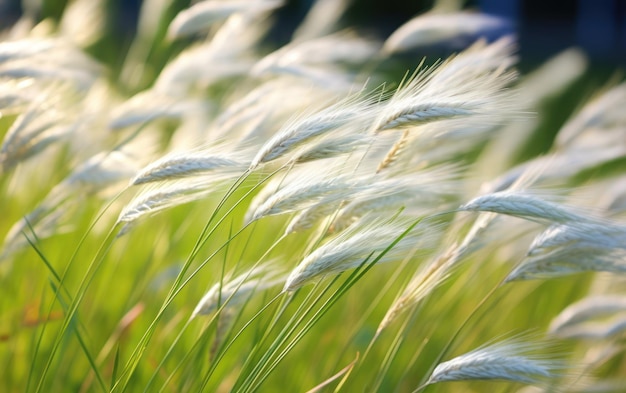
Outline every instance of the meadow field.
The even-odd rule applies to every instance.
[[[541,64],[523,67],[511,22],[473,10],[437,9],[412,17],[383,39],[344,24],[350,0],[317,0],[285,44],[271,38],[283,0],[205,1],[144,0],[131,42],[117,42],[106,0],[73,0],[49,18],[37,8],[59,2],[26,1],[22,18],[0,32],[0,291],[0,392],[620,392],[626,388],[626,86],[619,69],[604,79],[590,77],[590,59],[578,48],[559,52]]]

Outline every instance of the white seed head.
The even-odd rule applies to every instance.
[[[507,70],[514,61],[511,55],[511,45],[509,40],[501,40],[491,45],[477,44],[458,55],[428,70],[422,71],[410,79],[407,83],[400,87],[389,101],[384,104],[375,126],[375,131],[380,131],[397,128],[413,127],[435,121],[488,114],[490,118],[504,111],[508,111],[512,104],[511,91],[505,88],[515,78],[515,73]]]
[[[552,320],[549,327],[549,331],[551,335],[561,336],[570,332],[572,328],[589,322],[595,319],[598,320],[613,315],[626,313],[626,297],[618,295],[592,295],[586,297],[579,301],[572,304],[559,313],[559,315]]]
[[[460,207],[461,210],[474,211],[491,212],[519,217],[544,223],[552,223],[583,222],[590,221],[588,217],[576,211],[572,208],[547,201],[537,196],[521,192],[513,191],[502,191],[480,196],[474,199]]]
[[[481,37],[496,32],[500,35],[504,32],[510,32],[514,31],[509,20],[486,14],[465,12],[457,12],[455,13],[427,13],[416,17],[407,22],[391,34],[384,44],[383,50],[389,54],[405,52],[420,48],[427,48],[438,45],[458,45],[453,49],[460,49]]]
[[[541,350],[545,350],[546,342],[526,342],[519,339],[509,339],[497,343],[482,347],[437,365],[429,379],[427,384],[449,381],[474,380],[502,380],[541,385],[554,378],[564,369],[564,362],[535,354]]]
[[[268,162],[279,158],[310,141],[342,127],[348,126],[358,132],[363,130],[374,115],[372,108],[374,96],[356,94],[317,112],[294,120],[283,127],[267,142],[261,148],[252,161],[250,168],[253,169],[262,163]]]
[[[244,162],[224,154],[214,154],[198,152],[181,152],[167,155],[140,170],[131,181],[131,185],[135,185],[157,181],[178,179],[208,173],[216,173],[214,174],[226,173],[230,176],[235,173],[243,173],[246,167]]]
[[[317,278],[331,274],[336,274],[356,267],[365,262],[368,257],[376,258],[405,232],[411,224],[405,218],[389,222],[364,218],[362,223],[358,221],[335,237],[306,256],[290,274],[284,286],[284,291],[293,291]],[[430,227],[430,231],[423,230],[416,234],[417,230],[401,240],[387,253],[383,256],[379,263],[389,261],[404,255],[411,249],[417,249],[421,245],[426,246],[435,234],[435,229]]]

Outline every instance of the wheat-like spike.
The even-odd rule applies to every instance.
[[[443,201],[452,198],[461,191],[459,179],[459,168],[452,165],[441,165],[421,170],[416,173],[411,173],[397,177],[366,177],[357,181],[367,186],[360,190],[356,190],[339,212],[335,220],[335,225],[343,228],[342,222],[349,222],[355,217],[359,217],[369,212],[375,211],[382,212],[396,210],[401,207],[410,208],[416,206],[422,209],[428,209],[434,206],[440,206]]]
[[[384,106],[374,128],[377,132],[391,129],[411,127],[439,120],[483,114],[492,114],[500,112],[511,104],[511,94],[504,89],[515,77],[515,73],[506,69],[513,63],[510,40],[502,40],[489,46],[476,45],[432,69],[420,72],[397,90],[394,95]]]
[[[250,66],[241,58],[224,58],[212,47],[212,41],[207,41],[184,50],[176,57],[166,64],[154,84],[153,89],[168,96],[182,100],[186,99],[201,87],[206,87],[227,77],[245,74]]]
[[[413,100],[407,100],[403,102],[396,103],[398,107],[397,111],[381,121],[378,131],[411,127],[414,127],[424,123],[453,118],[467,116],[478,113],[477,111],[484,106],[484,102],[478,102],[471,103],[463,102],[443,102],[439,101],[427,102],[419,102],[413,105]]]
[[[614,142],[599,146],[592,144],[583,147],[573,148],[562,151],[558,151],[547,156],[541,156],[514,167],[498,178],[491,182],[485,190],[487,192],[494,192],[501,191],[506,189],[531,167],[543,166],[544,170],[536,181],[554,180],[563,181],[563,180],[574,176],[586,170],[622,157],[626,155],[626,146],[623,141]],[[599,138],[599,140],[604,140],[604,138]]]
[[[331,198],[338,202],[346,198],[353,192],[358,190],[357,185],[349,181],[347,176],[341,176],[334,178],[321,178],[317,177],[300,179],[289,184],[270,195],[262,195],[266,198],[262,203],[258,200],[253,200],[251,207],[255,207],[254,212],[248,215],[252,221],[259,219],[266,216],[288,213],[314,205],[324,198]]]
[[[380,172],[394,163],[399,155],[406,147],[409,141],[411,133],[405,129],[402,135],[392,146],[388,152],[380,163],[377,168],[376,173]]]
[[[293,162],[298,163],[303,163],[318,160],[337,157],[348,154],[353,153],[370,145],[374,140],[371,136],[348,132],[349,133],[340,133],[340,135],[330,135],[315,143],[312,143],[296,153],[293,158]]]
[[[80,59],[80,52],[65,54],[55,54],[52,57],[42,56],[10,62],[0,66],[0,77],[13,79],[30,78],[34,79],[40,82],[56,82],[71,85],[77,90],[84,93],[92,87],[100,75],[98,70],[89,68],[88,64],[80,64],[81,61],[90,61],[85,59]],[[62,56],[68,56],[64,59]],[[79,64],[72,63],[74,61]]]
[[[19,140],[20,145],[11,147],[10,151],[0,151],[0,170],[5,171],[9,170],[19,163],[37,155],[51,146],[67,138],[75,129],[73,125],[61,126],[48,129],[44,132],[30,139]]]
[[[71,191],[78,191],[85,192],[89,194],[100,191],[111,185],[124,180],[128,180],[137,170],[137,166],[135,160],[123,151],[116,150],[114,151],[98,153],[77,167],[72,172],[60,185]]]
[[[12,150],[19,150],[19,147],[26,144],[33,139],[53,126],[58,120],[55,115],[54,102],[53,104],[52,90],[48,95],[43,93],[32,102],[27,111],[18,116],[6,133],[0,151],[3,155],[9,155]],[[58,91],[59,95],[62,92]]]
[[[506,281],[556,277],[574,273],[589,271],[603,271],[620,273],[626,271],[626,230],[623,226],[600,221],[574,221],[565,225],[553,225],[537,236],[530,247],[527,257],[507,276]]]
[[[626,101],[626,83],[623,83],[610,89],[595,99],[588,102],[579,113],[568,121],[561,129],[557,135],[555,142],[558,149],[564,149],[576,140],[584,131],[592,128],[603,129],[626,124],[626,117],[622,109]]]
[[[176,39],[206,31],[215,23],[226,19],[230,16],[239,13],[256,13],[265,12],[283,6],[284,0],[269,0],[239,1],[235,0],[226,2],[222,1],[207,1],[205,0],[197,3],[177,14],[170,24],[167,34],[170,39]]]
[[[533,342],[527,342],[517,338],[506,340],[482,347],[437,365],[426,384],[430,384],[449,381],[476,380],[503,380],[522,383],[542,385],[551,380],[555,380],[565,368],[564,362],[534,354],[545,348],[546,343],[541,341]]]
[[[145,190],[140,193],[124,207],[118,218],[117,223],[131,223],[139,218],[149,214],[154,214],[164,209],[193,201],[202,198],[214,190],[213,184],[209,185],[206,181],[198,182],[182,181],[178,181],[164,186],[152,187]]]
[[[284,78],[273,78],[253,88],[243,95],[239,94],[234,96],[226,107],[221,110],[214,122],[218,128],[224,127],[228,123],[232,123],[234,119],[238,118],[244,113],[252,111],[254,113],[262,113],[275,110],[272,108],[278,105],[279,97],[284,97],[279,93],[284,93],[298,97],[307,93],[321,99],[321,96],[316,96],[321,92],[318,90],[313,90],[304,86],[296,81],[289,81]]]
[[[269,141],[264,144],[252,161],[250,168],[254,169],[260,164],[277,159],[297,147],[329,132],[348,125],[353,129],[364,129],[366,125],[374,116],[373,104],[376,97],[372,94],[364,96],[358,93],[310,115],[298,118],[282,127]]]
[[[248,12],[243,12],[232,15],[217,29],[210,39],[210,48],[212,52],[216,54],[218,59],[234,61],[245,60],[246,66],[246,72],[248,72],[252,64],[243,58],[249,57],[250,53],[256,51],[272,27],[271,20],[267,15],[262,6],[258,7],[251,7]],[[277,0],[260,0],[259,5],[264,3],[269,5]],[[271,12],[273,7],[266,10]]]
[[[0,64],[6,62],[30,57],[38,55],[64,47],[65,43],[59,39],[53,39],[33,38],[31,39],[24,39],[12,41],[6,41],[0,42]]]
[[[573,325],[553,333],[554,336],[565,339],[603,340],[612,338],[623,334],[626,330],[626,316],[622,314],[604,321],[596,322],[589,322]]]
[[[289,68],[301,66],[321,65],[326,66],[334,64],[352,64],[361,65],[371,60],[378,51],[379,47],[378,43],[358,36],[350,31],[342,31],[337,33],[305,41],[296,41],[283,47],[261,59],[252,69],[251,73],[257,76],[269,73],[279,73]]]
[[[452,13],[426,13],[413,18],[394,31],[384,43],[383,52],[389,54],[399,53],[440,44],[456,44],[455,49],[465,46],[481,37],[496,33],[501,36],[503,32],[514,32],[510,22],[506,19],[486,14],[466,12],[454,12]]]
[[[77,127],[79,123],[66,123],[66,119],[60,119],[64,115],[53,107],[49,107],[45,105],[39,107],[35,106],[40,102],[34,102],[28,111],[19,116],[7,132],[0,148],[0,164],[3,170],[7,170],[13,167],[18,163],[27,159],[39,153],[49,146],[71,134]]]
[[[549,333],[558,336],[563,332],[572,327],[595,318],[602,318],[620,312],[626,312],[626,297],[618,295],[594,295],[585,297],[581,300],[570,305],[562,311],[551,322],[549,328]]]
[[[552,251],[542,254],[533,255],[525,258],[507,277],[505,281],[508,282],[518,280],[543,279],[563,276],[576,273],[593,271],[594,272],[602,272],[626,273],[626,250],[620,249],[607,249],[600,247],[594,247],[587,244],[572,243],[567,247],[560,247]]]
[[[287,77],[275,77],[251,89],[249,87],[244,94],[236,92],[225,107],[221,110],[214,123],[218,129],[237,121],[236,119],[250,112],[260,114],[267,113],[292,114],[294,110],[301,111],[317,102],[329,102],[337,92],[330,93],[331,86],[313,86],[298,79]],[[284,100],[285,94],[291,97],[289,101]]]
[[[79,46],[85,48],[96,43],[100,39],[104,36],[106,28],[106,1],[102,0],[76,0],[69,2],[63,13],[59,26],[64,37]]]
[[[10,79],[0,81],[0,108],[3,114],[13,114],[17,115],[27,111],[29,103],[34,101],[45,91],[51,89],[45,83],[37,83],[32,79],[24,79],[20,80]]]
[[[315,205],[299,212],[290,220],[285,231],[285,235],[310,229],[320,220],[332,213],[332,209],[336,209],[336,206],[331,204],[322,204],[321,206]]]
[[[357,79],[357,75],[353,73],[348,73],[337,67],[325,67],[303,64],[289,64],[282,67],[271,69],[276,76],[296,78],[303,82],[335,93],[339,93],[344,96],[353,92],[355,86],[361,82]]]
[[[332,194],[322,198],[318,202],[296,214],[289,222],[285,231],[285,235],[309,229],[322,219],[330,216],[340,208],[344,201]],[[347,198],[351,196],[350,194],[343,196]]]
[[[351,5],[352,0],[316,0],[311,6],[303,21],[297,27],[292,37],[292,41],[304,41],[322,37],[338,30],[338,26],[341,18]]]
[[[22,232],[27,230],[27,226],[34,226],[38,237],[50,236],[53,232],[53,224],[57,225],[62,215],[67,212],[69,203],[104,189],[108,186],[121,180],[128,179],[134,171],[133,163],[126,154],[117,151],[96,154],[73,170],[71,174],[53,188],[39,204],[38,206],[10,229],[5,238],[5,244],[8,245],[12,242],[21,242]]]
[[[171,119],[178,120],[191,113],[200,113],[209,109],[209,103],[197,100],[175,98],[154,89],[150,89],[135,95],[114,109],[108,124],[109,128],[115,130],[160,119]]]
[[[42,227],[46,228],[59,221],[59,211],[63,212],[67,211],[67,206],[70,201],[75,200],[102,190],[111,184],[130,177],[134,171],[133,163],[124,153],[116,151],[97,154],[79,166],[67,177],[53,188],[39,204],[38,206],[10,229],[5,238],[5,244],[15,241],[20,241],[21,234],[30,225],[36,228]],[[49,236],[51,229],[46,229]],[[38,236],[43,235],[37,232]]]
[[[67,199],[57,206],[54,206],[54,210],[50,211],[44,211],[37,209],[32,213],[27,216],[28,222],[24,219],[20,220],[11,227],[4,240],[0,257],[0,264],[14,253],[29,246],[30,244],[23,235],[23,231],[32,239],[31,232],[27,227],[32,226],[34,232],[39,239],[43,239],[72,231],[74,227],[66,221],[68,217]]]
[[[44,38],[17,40],[12,42],[0,43],[0,70],[4,73],[17,76],[21,74],[24,76],[29,75],[38,79],[52,76],[47,74],[57,74],[62,80],[74,82],[89,82],[85,84],[78,83],[73,86],[83,90],[90,87],[103,69],[95,61],[65,38],[48,39]],[[78,78],[71,78],[72,74]]]
[[[522,192],[516,191],[501,191],[477,197],[460,207],[460,210],[490,212],[518,217],[543,223],[550,223],[587,222],[593,219],[576,211],[572,208],[544,200],[537,196]]]
[[[332,274],[336,274],[357,267],[369,257],[375,258],[406,231],[410,224],[405,218],[389,222],[364,218],[364,223],[358,221],[335,237],[306,256],[292,271],[286,281],[283,291],[293,291],[317,278]],[[428,245],[438,231],[434,228],[428,228],[406,237],[396,244],[392,250],[382,257],[379,263],[390,261],[404,254],[411,249],[417,249],[419,244]]]
[[[246,169],[247,165],[242,161],[228,156],[224,154],[214,154],[198,152],[181,152],[167,155],[140,170],[131,181],[130,185],[135,185],[158,181],[179,179],[209,172],[214,172],[221,173],[225,171],[230,174],[235,173],[241,173]]]
[[[615,249],[626,249],[626,226],[599,220],[596,222],[592,221],[584,222],[573,222],[562,225],[554,225],[548,228],[536,237],[530,247],[528,254],[530,256],[538,255],[547,253],[558,248],[564,248],[575,244],[579,247],[587,246],[592,248]]]

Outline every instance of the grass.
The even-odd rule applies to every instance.
[[[547,391],[584,391],[607,386],[615,392],[625,381],[623,288],[626,191],[623,166],[626,155],[623,81],[597,88],[593,96],[580,95],[573,111],[571,86],[585,75],[584,54],[569,53],[522,75],[515,70],[515,43],[509,36],[490,42],[479,40],[443,61],[399,55],[408,45],[419,51],[424,42],[409,33],[424,23],[405,25],[402,48],[350,33],[315,30],[319,20],[300,30],[289,45],[272,52],[263,39],[276,2],[221,10],[203,9],[203,17],[192,19],[193,8],[178,18],[170,36],[164,34],[177,13],[173,6],[161,14],[143,11],[141,25],[128,52],[96,60],[87,54],[111,40],[111,30],[91,31],[90,39],[66,33],[79,30],[90,12],[90,0],[77,0],[61,16],[61,25],[47,20],[23,30],[6,31],[0,38],[0,207],[0,235],[5,237],[0,254],[0,390],[8,392],[350,391],[517,391],[530,384]],[[554,328],[556,321],[569,320],[578,301],[597,304],[599,312],[582,311],[564,327]],[[536,134],[552,123],[554,138]],[[452,37],[466,33],[446,24]],[[566,96],[566,109],[554,104]],[[391,69],[407,70],[404,78]]]

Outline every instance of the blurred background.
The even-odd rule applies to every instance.
[[[354,0],[345,18],[345,26],[352,26],[383,39],[405,22],[414,16],[429,10],[436,5],[443,8],[461,6],[467,9],[480,10],[485,13],[506,17],[513,22],[519,37],[521,56],[526,62],[539,62],[561,50],[573,46],[582,47],[596,66],[610,66],[626,64],[626,1],[621,0],[414,0]],[[69,0],[0,0],[0,28],[11,26],[26,10],[42,18],[58,18]],[[115,36],[113,42],[123,45],[130,40],[135,28],[141,0],[108,0],[110,30]],[[314,0],[286,0],[286,6],[277,12],[278,24],[271,37],[279,44],[287,41],[291,32],[304,16]],[[190,0],[171,0],[172,12],[189,6]]]

